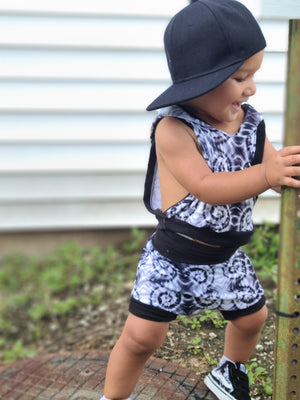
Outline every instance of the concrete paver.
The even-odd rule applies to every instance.
[[[38,355],[32,358],[20,360],[8,365],[0,365],[0,399],[7,400],[99,400],[103,394],[105,375],[109,353],[97,351],[89,352],[67,352],[56,354]],[[207,390],[204,384],[196,374],[171,362],[155,358],[151,358],[147,363],[140,379],[131,397],[131,400],[216,400],[215,396]]]

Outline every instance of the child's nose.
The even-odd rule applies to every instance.
[[[256,86],[253,80],[251,78],[251,80],[245,89],[244,94],[248,97],[253,96],[256,92]]]

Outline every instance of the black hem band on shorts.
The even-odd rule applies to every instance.
[[[250,315],[258,311],[264,306],[266,301],[265,296],[262,296],[262,297],[258,302],[251,306],[245,309],[235,310],[231,311],[227,311],[219,310],[222,314],[225,319],[228,320],[233,320],[238,318],[244,316]]]
[[[177,314],[164,310],[154,306],[145,304],[131,297],[130,299],[129,308],[129,312],[136,316],[141,318],[144,319],[159,322],[170,322],[176,319],[177,315]]]
[[[138,317],[144,319],[157,322],[170,322],[176,319],[177,314],[141,302],[131,297],[129,305],[129,312]],[[264,306],[266,301],[265,296],[263,296],[258,302],[251,306],[245,309],[234,310],[232,311],[227,311],[219,310],[223,316],[227,320],[233,320],[238,318],[244,316],[250,315],[260,310]]]

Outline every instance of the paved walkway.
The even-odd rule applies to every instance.
[[[99,400],[103,393],[103,390],[108,354],[98,351],[80,352],[40,355],[30,359],[24,359],[8,365],[0,365],[0,399],[9,400],[68,400]],[[204,384],[195,373],[170,362],[155,358],[151,358],[147,364],[140,380],[132,396],[132,400],[216,400],[215,396],[206,389]]]

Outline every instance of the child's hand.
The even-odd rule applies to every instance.
[[[265,178],[268,183],[270,187],[283,186],[287,186],[296,188],[300,188],[300,181],[295,178],[300,176],[300,146],[289,146],[282,149],[273,153],[271,157],[264,161],[262,165],[264,166],[265,174]]]

